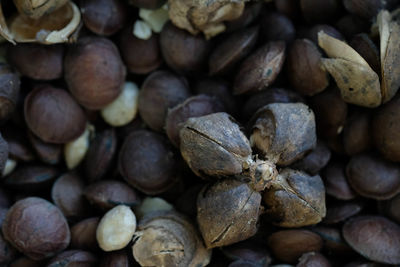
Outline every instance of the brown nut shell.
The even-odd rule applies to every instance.
[[[66,143],[75,139],[83,133],[86,125],[86,118],[82,109],[69,94],[69,93],[63,90],[49,86],[43,86],[35,89],[29,93],[25,100],[24,107],[25,120],[30,130],[41,139],[46,142],[59,144]]]
[[[17,201],[10,209],[3,223],[2,228],[4,238],[20,251],[32,259],[38,260],[50,257],[63,250],[69,245],[70,239],[70,231],[66,220],[59,209],[46,200],[35,197],[31,197]]]
[[[45,14],[49,14],[58,9],[64,5],[69,1],[67,0],[43,0],[39,1],[29,0],[13,0],[13,1],[19,12],[20,13],[24,15],[33,19],[37,19],[41,17]]]
[[[125,79],[126,70],[118,51],[117,47],[109,39],[98,37],[84,37],[69,49],[65,58],[64,66],[65,70],[65,79],[72,94],[80,104],[89,109],[97,110],[103,108],[117,98],[123,86]]]

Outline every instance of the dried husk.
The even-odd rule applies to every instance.
[[[385,10],[386,11],[382,11],[378,14],[377,21],[379,27],[380,39],[381,70],[382,84],[381,83],[382,98],[384,104],[394,97],[400,86],[400,49],[399,45],[400,41],[400,25],[395,21],[393,21],[389,12]]]
[[[263,201],[266,205],[266,214],[273,224],[282,227],[300,227],[319,223],[326,214],[325,197],[325,187],[319,175],[311,176],[303,172],[290,169],[283,169],[272,183],[271,187],[264,192]]]
[[[205,186],[198,196],[197,203],[197,220],[207,248],[219,247],[229,245],[246,239],[254,235],[257,231],[257,224],[261,208],[261,197],[260,193],[253,191],[247,184],[231,179],[227,179],[212,185]]]
[[[15,44],[19,42],[21,43],[32,42],[46,44],[51,44],[68,42],[75,37],[74,33],[79,30],[81,22],[81,15],[77,6],[70,0],[67,4],[51,13],[43,15],[41,18],[35,20],[20,14],[15,15],[6,21],[1,11],[0,14],[0,34],[9,41]]]
[[[188,119],[180,131],[180,148],[182,156],[195,174],[204,178],[209,178],[213,177],[217,179],[228,177],[233,177],[245,182],[250,182],[254,190],[260,191],[267,187],[269,182],[277,175],[275,165],[271,162],[259,160],[252,157],[252,152],[249,141],[241,131],[239,127],[227,113],[220,112],[200,117],[192,118]]]
[[[37,19],[41,17],[46,14],[49,14],[56,10],[60,8],[68,2],[68,0],[13,0],[15,5],[17,8],[20,14],[28,17],[33,19]]]
[[[348,103],[371,108],[379,106],[382,102],[382,98],[380,86],[379,77],[368,64],[351,46],[340,40],[328,35],[323,32],[318,32],[318,41],[319,45],[327,54],[331,58],[327,59],[322,59],[322,64],[328,71],[332,75],[341,91],[342,98]]]
[[[135,233],[133,240],[132,252],[135,259],[141,266],[154,266],[167,267],[171,266],[184,267],[198,267],[205,266],[210,262],[211,254],[211,250],[207,250],[204,246],[202,241],[195,227],[183,216],[175,212],[160,212],[158,213],[152,213],[145,217],[139,222],[138,229]]]
[[[287,166],[304,156],[308,152],[315,148],[317,142],[315,118],[311,109],[303,103],[274,103],[265,106],[257,111],[253,117],[254,125],[252,125],[252,134],[250,138],[251,145],[261,152],[265,158],[279,165]]]
[[[168,0],[169,8],[169,16],[175,26],[182,29],[185,29],[191,33],[196,34],[200,32],[203,32],[207,39],[208,39],[226,30],[226,28],[223,22],[233,20],[239,17],[243,13],[245,4],[243,0]]]

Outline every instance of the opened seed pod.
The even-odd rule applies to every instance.
[[[199,32],[203,32],[208,39],[226,30],[226,26],[222,23],[225,21],[233,20],[241,16],[245,5],[243,1],[215,0],[200,0],[196,1],[188,0],[168,0],[169,8],[169,16],[173,23],[178,27],[186,30],[193,34],[197,34]]]
[[[315,148],[317,139],[316,136],[316,130],[314,114],[310,108],[304,104],[300,103],[274,103],[266,106],[257,111],[253,118],[254,123],[250,139],[252,146],[256,148],[269,160],[280,165],[288,165],[301,158],[308,152]]]
[[[32,19],[21,14],[12,16],[11,18],[6,20],[2,11],[0,9],[0,33],[4,38],[13,43],[20,42],[34,42],[46,44],[64,43],[69,41],[75,31],[79,30],[79,27],[81,19],[81,15],[77,6],[70,0],[68,3],[53,12],[44,15],[38,19]]]
[[[210,262],[211,254],[211,250],[206,250],[198,233],[194,226],[183,216],[174,212],[161,212],[152,214],[142,219],[139,223],[138,228],[134,235],[133,240],[132,252],[135,259],[141,266],[155,266],[166,267],[170,266],[185,267],[200,267],[205,266]]]
[[[327,54],[331,58],[327,59],[322,59],[322,64],[333,77],[341,91],[341,93],[343,100],[349,103],[370,108],[379,106],[382,101],[382,96],[380,86],[379,77],[368,64],[353,48],[342,41],[326,34],[323,32],[318,32],[318,41],[319,45]]]
[[[264,189],[272,179],[276,176],[277,172],[273,163],[267,161],[253,160],[249,141],[241,131],[239,127],[228,114],[221,112],[195,118],[188,119],[180,131],[180,144],[181,154],[193,172],[199,176],[204,178],[213,177],[219,178],[224,177],[236,177],[237,179],[251,183],[255,190],[260,191]]]
[[[257,231],[257,224],[261,206],[261,195],[257,192],[253,191],[247,184],[234,180],[228,179],[216,183],[210,186],[207,186],[199,193],[197,201],[197,218],[198,224],[207,248],[219,247],[232,244],[246,239],[254,235]]]
[[[68,0],[38,0],[40,1],[34,0],[14,0],[14,3],[18,10],[20,14],[21,14],[33,19],[38,19],[44,15],[49,14],[56,10],[60,8],[68,2]]]
[[[263,201],[266,205],[266,214],[273,224],[282,227],[298,227],[315,224],[321,221],[326,214],[325,197],[325,189],[322,180],[319,175],[311,176],[303,172],[290,169],[283,169],[272,183],[270,189],[266,190],[263,196]]]

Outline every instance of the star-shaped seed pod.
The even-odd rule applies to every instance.
[[[169,8],[169,16],[173,23],[175,25],[179,28],[185,29],[194,35],[202,31],[205,34],[206,38],[210,38],[224,31],[226,27],[223,22],[239,18],[243,12],[245,4],[243,0],[168,0]]]
[[[233,118],[226,113],[221,112],[195,118],[188,119],[180,131],[180,137],[181,141],[180,148],[183,157],[194,173],[201,177],[206,178],[214,177],[218,179],[229,177],[234,177],[245,182],[249,182],[255,190],[260,191],[264,189],[271,180],[273,180],[277,173],[275,165],[271,162],[254,159],[252,153],[249,141],[240,129],[238,124],[234,122]]]
[[[139,223],[138,228],[134,235],[133,240],[132,252],[135,259],[141,266],[154,266],[167,267],[171,266],[184,267],[200,267],[205,266],[210,262],[211,254],[211,250],[207,250],[204,246],[202,241],[195,227],[183,216],[175,212],[159,212],[151,213],[143,218]]]
[[[319,175],[311,176],[303,172],[290,169],[283,169],[268,189],[263,193],[263,201],[266,206],[266,214],[271,222],[276,225],[282,227],[300,227],[315,224],[321,221],[326,214],[325,197],[325,189],[322,180]]]
[[[197,220],[207,248],[219,247],[239,242],[253,236],[257,230],[257,224],[261,208],[261,197],[260,193],[254,191],[246,184],[233,179],[227,179],[218,182],[212,185],[205,186],[199,194],[197,201]]]

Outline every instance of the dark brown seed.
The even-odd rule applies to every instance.
[[[67,250],[63,252],[62,252],[52,259],[51,259],[47,265],[47,267],[57,267],[61,266],[66,267],[77,267],[75,266],[84,267],[93,267],[98,266],[97,263],[98,265],[97,257],[93,254],[92,253],[80,250]]]
[[[248,120],[253,116],[255,112],[264,106],[274,103],[284,103],[305,102],[304,98],[296,92],[283,88],[271,88],[257,93],[250,96],[243,106],[241,115]]]
[[[72,94],[80,104],[89,109],[97,110],[103,108],[114,100],[120,94],[125,78],[126,70],[118,51],[117,47],[109,39],[98,37],[83,37],[76,44],[70,47],[65,58],[65,79]]]
[[[300,15],[300,8],[299,1],[295,0],[275,0],[275,5],[277,10],[281,13],[293,20],[298,18]]]
[[[400,169],[398,165],[387,161],[375,155],[369,154],[361,154],[352,157],[346,168],[346,175],[350,184],[355,191],[362,196],[375,199],[388,199],[400,192]]]
[[[209,71],[210,75],[224,74],[232,70],[236,64],[246,57],[251,51],[255,45],[258,37],[258,27],[251,27],[253,28],[248,28],[235,32],[221,42],[213,51],[210,56],[208,61]]]
[[[92,217],[81,221],[77,223],[71,227],[71,248],[75,249],[79,249],[93,251],[97,251],[99,248],[96,237],[96,232],[97,228],[100,218],[96,217]]]
[[[350,254],[353,258],[354,257],[356,253],[354,251],[344,240],[339,229],[331,227],[323,226],[318,225],[318,226],[312,228],[311,230],[319,235],[323,239],[324,243],[324,250],[325,250],[329,253],[334,254],[332,255],[344,256],[348,257]]]
[[[30,258],[38,260],[50,257],[63,250],[69,245],[70,239],[70,231],[66,220],[59,209],[46,200],[35,197],[31,197],[17,201],[10,209],[3,223],[2,228],[4,238],[20,251]]]
[[[267,248],[261,244],[256,243],[249,240],[246,240],[232,245],[221,248],[222,253],[231,260],[240,260],[245,261],[256,264],[256,266],[263,266],[268,265],[272,262],[271,256]]]
[[[214,113],[223,111],[224,109],[221,103],[214,98],[204,95],[197,95],[187,99],[182,103],[169,110],[167,116],[165,125],[166,133],[171,143],[177,147],[179,147],[180,143],[180,139],[179,134],[180,130],[183,126],[184,122],[188,119],[194,117],[198,117]]]
[[[313,110],[315,114],[316,120],[317,130],[319,134],[326,138],[330,138],[334,137],[338,135],[342,132],[345,122],[347,115],[347,111],[348,107],[341,97],[339,90],[335,87],[330,87],[321,93],[312,97],[310,100],[310,106]]]
[[[262,11],[264,5],[260,2],[254,1],[255,2],[250,2],[246,3],[245,8],[241,16],[238,18],[224,22],[224,23],[226,27],[226,32],[231,32],[242,29],[248,26],[254,22],[260,15]]]
[[[75,101],[66,91],[48,86],[43,86],[35,89],[29,93],[25,100],[24,107],[25,120],[30,130],[38,137],[45,142],[60,144],[74,140],[82,134],[86,125],[86,117],[79,105]]]
[[[295,266],[298,267],[330,267],[331,265],[327,258],[324,257],[321,253],[315,252],[310,252],[303,254],[299,259],[299,263]]]
[[[272,224],[283,227],[298,227],[315,224],[321,221],[326,214],[325,197],[325,189],[322,180],[318,175],[314,176],[310,176],[302,172],[289,169],[282,169],[276,179],[277,180],[273,180],[270,188],[265,191],[263,195],[263,203],[265,203],[266,207],[265,213],[268,219]]]
[[[300,0],[300,5],[303,16],[307,21],[312,22],[326,22],[331,20],[334,18],[338,11],[339,6],[338,1],[334,0],[318,1],[320,0]]]
[[[381,73],[381,70],[379,52],[376,46],[372,40],[371,40],[367,34],[363,33],[354,36],[351,40],[349,44],[364,58],[373,70],[377,73]]]
[[[311,96],[321,92],[329,85],[329,78],[328,74],[322,65],[321,60],[322,56],[316,45],[308,39],[298,39],[294,41],[289,50],[287,58],[287,75],[294,89],[304,95]]]
[[[274,103],[266,106],[257,111],[252,120],[254,123],[252,127],[252,133],[250,139],[251,144],[266,158],[279,165],[286,166],[301,158],[308,152],[315,148],[317,140],[314,115],[309,107],[301,103]]]
[[[73,173],[67,173],[58,178],[54,183],[51,191],[51,195],[52,199],[55,204],[63,213],[66,218],[73,220],[87,216],[89,212],[88,206],[86,201],[83,195],[84,184],[81,178],[77,175]]]
[[[330,160],[331,156],[331,152],[327,146],[327,145],[323,143],[324,142],[318,140],[316,148],[307,154],[306,154],[304,158],[298,161],[291,165],[291,168],[301,170],[306,172],[312,175],[316,175],[317,174],[327,165]]]
[[[61,159],[62,147],[61,145],[55,144],[47,143],[43,141],[30,132],[29,131],[28,136],[29,140],[32,147],[35,151],[41,161],[47,164],[51,164],[54,165],[59,163]]]
[[[365,20],[357,16],[352,15],[348,14],[339,19],[336,23],[335,26],[346,38],[346,39],[350,40],[354,37],[353,36],[360,33],[367,32],[369,31],[368,25],[369,25],[368,21]]]
[[[340,205],[339,205],[328,207],[326,216],[323,220],[323,223],[328,224],[334,224],[342,222],[355,215],[359,213],[360,213],[363,208],[363,204],[362,203],[352,202],[347,202]]]
[[[56,45],[26,44],[21,44],[13,46],[9,46],[9,49],[7,50],[8,62],[13,66],[24,76],[26,76],[32,79],[41,80],[52,80],[61,78],[63,72],[63,68],[64,46],[60,45]]]
[[[8,152],[9,158],[19,161],[30,162],[34,160],[35,156],[29,145],[27,141],[27,137],[23,129],[18,128],[10,126],[3,130],[4,138],[8,145]]]
[[[9,266],[10,267],[42,267],[45,263],[42,261],[36,261],[28,258],[24,256],[21,257],[13,261]]]
[[[17,252],[4,238],[2,234],[0,234],[0,264],[3,266],[10,266],[8,265],[7,265],[10,261],[14,259],[17,254]]]
[[[113,252],[105,253],[100,262],[100,267],[129,267],[131,266],[129,260],[128,253],[125,251],[115,251]]]
[[[300,256],[307,252],[318,251],[323,247],[323,242],[319,235],[307,230],[297,229],[299,230],[285,230],[276,232],[269,236],[268,241],[268,245],[271,250],[278,260],[288,263],[296,263]]]
[[[110,168],[114,158],[116,154],[117,142],[117,138],[114,129],[107,129],[97,134],[95,138],[91,141],[89,149],[85,158],[84,167],[87,180],[90,182],[96,181],[102,179],[107,172]]]
[[[343,164],[332,162],[330,162],[324,171],[322,177],[324,178],[326,190],[327,194],[341,200],[350,200],[355,198],[356,196],[355,192],[351,188],[347,181],[345,174],[345,167]]]
[[[234,83],[233,93],[237,95],[257,91],[262,90],[271,85],[275,80],[282,68],[285,57],[285,43],[281,41],[270,42],[259,48],[244,60],[244,61],[240,66],[235,78]]]
[[[3,180],[4,184],[12,188],[23,191],[28,190],[28,192],[38,192],[50,186],[59,173],[58,169],[54,167],[45,165],[25,165],[18,168]]]
[[[289,44],[295,39],[296,35],[296,31],[294,26],[291,20],[284,15],[276,12],[270,12],[263,16],[261,22],[261,38],[265,40],[272,41],[283,41]]]
[[[140,74],[146,74],[152,72],[160,66],[162,62],[162,58],[160,49],[159,44],[159,36],[153,33],[150,38],[146,40],[140,39],[136,37],[132,34],[132,26],[126,28],[121,32],[119,40],[119,47],[121,52],[121,56],[123,60],[127,67],[128,71],[133,73]]]
[[[215,97],[219,101],[224,105],[226,111],[230,114],[237,114],[237,101],[233,96],[231,92],[230,85],[225,81],[220,79],[206,78],[202,78],[198,80],[193,86],[193,90],[198,94],[203,94]]]
[[[90,203],[101,210],[106,211],[118,205],[135,206],[139,204],[140,200],[137,194],[133,189],[123,182],[111,180],[104,180],[92,184],[87,187],[84,192],[85,196]]]
[[[361,216],[350,220],[343,225],[343,235],[345,239],[352,248],[365,257],[373,261],[388,264],[400,264],[400,227],[396,224],[386,218],[377,216]]]
[[[139,94],[139,101],[138,106],[141,117],[150,128],[157,131],[163,131],[167,115],[168,109],[173,107],[182,102],[191,95],[187,83],[185,79],[170,72],[164,71],[156,71],[147,77],[143,84]]]
[[[160,36],[160,45],[163,57],[167,65],[178,73],[196,74],[197,72],[202,70],[206,63],[210,47],[208,41],[201,35],[193,35],[186,31],[175,27],[170,21],[164,26]]]
[[[394,220],[398,223],[400,223],[400,194],[399,194],[394,197],[386,201],[383,201],[379,203],[380,209],[389,217]]]
[[[374,113],[372,121],[372,131],[375,147],[381,152],[383,156],[392,161],[400,162],[400,95],[398,95],[389,102],[378,109]]]
[[[207,248],[219,247],[229,245],[248,238],[254,235],[257,230],[257,224],[260,211],[261,195],[250,188],[247,184],[232,180],[224,180],[213,185],[204,187],[199,194],[197,202],[197,218],[198,224]]]
[[[156,9],[162,6],[166,1],[167,0],[129,0],[128,2],[132,5],[133,5],[139,8],[152,9]]]
[[[344,128],[343,133],[343,143],[345,151],[349,155],[353,155],[365,152],[372,148],[372,140],[370,122],[370,117],[369,113],[365,112],[358,112],[349,117]]]
[[[344,7],[345,7],[348,12],[355,15],[369,20],[374,18],[378,13],[382,8],[383,10],[384,1],[378,0],[343,0]]]
[[[0,121],[5,121],[9,119],[14,111],[16,107],[19,95],[20,87],[20,79],[16,72],[11,69],[9,65],[5,64],[0,64]]]
[[[345,41],[345,39],[343,35],[335,28],[330,25],[326,24],[318,24],[316,25],[315,25],[308,30],[306,34],[306,38],[312,41],[313,41],[313,43],[317,45],[318,43],[318,33],[322,31],[323,32],[335,38],[340,40]]]
[[[126,21],[127,20],[128,10],[126,6],[123,1],[115,0],[81,0],[80,3],[82,18],[85,25],[88,29],[97,34],[102,35],[108,36],[113,34],[122,28]]]
[[[125,141],[120,151],[119,158],[119,170],[121,174],[128,183],[139,190],[147,194],[156,194],[164,192],[174,185],[174,183],[177,179],[177,163],[173,151],[162,135],[145,130],[140,130],[132,133]]]
[[[8,208],[9,207],[11,203],[10,201],[10,197],[4,188],[0,187],[0,210],[4,208]]]

